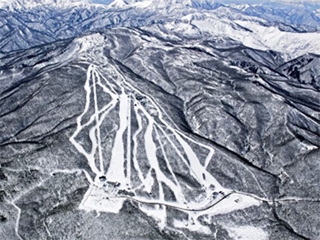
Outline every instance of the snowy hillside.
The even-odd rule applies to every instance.
[[[128,1],[118,0],[105,5],[92,5],[85,1],[24,1],[20,0],[10,4],[11,8],[21,9],[17,11],[0,12],[2,19],[0,32],[3,39],[0,43],[1,51],[6,52],[11,50],[24,49],[36,45],[53,41],[57,39],[65,39],[82,33],[95,31],[106,27],[125,26],[132,26],[139,27],[156,23],[162,24],[177,31],[183,32],[190,37],[196,37],[200,34],[210,39],[209,35],[231,38],[249,47],[264,50],[270,49],[283,53],[285,58],[289,60],[308,53],[320,54],[319,32],[302,32],[274,22],[272,18],[268,20],[247,13],[250,5],[238,9],[233,5],[229,7],[216,5],[214,9],[208,9],[189,1],[155,1],[151,0],[139,1]],[[54,11],[47,9],[39,10],[40,6],[60,6]],[[32,20],[25,22],[28,17],[33,12]],[[123,7],[127,11],[121,11]]]
[[[36,0],[0,1],[0,239],[11,240],[61,239],[70,240],[150,240],[175,239],[182,240],[282,240],[319,239],[320,179],[320,33],[319,6],[313,3],[298,3],[230,4],[207,0],[113,0],[76,1]]]

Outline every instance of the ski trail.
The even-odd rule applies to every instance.
[[[180,191],[177,186],[169,179],[164,175],[160,169],[159,163],[156,154],[156,146],[154,141],[153,140],[152,136],[154,121],[150,116],[148,119],[148,123],[147,129],[145,135],[145,142],[148,143],[147,154],[148,159],[150,160],[151,168],[155,170],[158,182],[161,183],[162,182],[172,189],[173,192],[181,192],[181,188]],[[158,202],[163,203],[164,201],[164,197],[162,188],[161,184],[159,184],[160,201]],[[179,198],[176,200],[180,200],[180,204],[181,203],[181,199]],[[151,187],[153,186],[149,186],[147,187]]]
[[[86,101],[83,112],[77,119],[77,127],[70,140],[77,150],[87,158],[89,166],[96,176],[80,205],[80,209],[103,211],[116,213],[120,211],[125,200],[129,199],[138,203],[142,211],[156,220],[160,228],[164,228],[167,224],[167,207],[174,208],[188,213],[187,224],[191,223],[188,228],[206,232],[210,231],[196,219],[204,214],[213,214],[227,212],[224,202],[228,203],[231,209],[237,209],[258,204],[258,200],[254,201],[248,195],[243,204],[237,205],[234,200],[236,193],[232,190],[223,188],[218,182],[206,169],[214,155],[214,149],[193,139],[167,122],[164,117],[165,111],[158,105],[154,99],[132,86],[125,78],[110,62],[101,68],[89,63],[84,89],[86,93]],[[194,179],[195,185],[181,185],[170,161],[174,162],[176,168],[188,168],[188,172]],[[116,130],[113,143],[106,143],[102,146],[102,133],[107,134],[100,129],[106,124]],[[140,151],[145,151],[147,161],[150,166],[145,178],[138,157]],[[77,139],[81,134],[87,134],[91,142],[91,150],[86,150]],[[205,150],[206,154],[204,159],[200,159],[195,150],[189,143],[195,144],[197,148]],[[82,120],[86,119],[92,105],[94,111],[86,122],[82,124]],[[167,191],[164,187],[168,188],[172,193],[173,198],[166,198]],[[110,159],[104,159],[107,149],[110,149],[111,155]],[[199,192],[198,196],[185,195],[194,190]],[[99,94],[106,94],[109,98],[99,98],[97,90],[99,86]],[[135,116],[137,128],[131,126],[133,117]],[[140,96],[144,99],[141,103],[136,96]],[[164,165],[161,169],[159,157]],[[104,103],[102,99],[110,99]],[[177,225],[181,224],[178,220]]]
[[[127,153],[126,157],[127,163],[127,176],[126,174],[127,181],[128,186],[130,184],[131,172],[131,95],[128,96],[127,109],[127,145]]]
[[[77,128],[73,135],[70,138],[70,140],[79,152],[86,156],[88,160],[89,165],[92,171],[97,175],[103,175],[103,160],[102,155],[101,148],[100,126],[105,116],[114,108],[115,104],[115,96],[113,100],[100,110],[98,108],[97,98],[96,93],[93,93],[95,97],[94,96],[95,108],[95,114],[91,116],[88,122],[82,125],[81,121],[85,114],[88,112],[90,104],[90,97],[92,93],[90,83],[92,80],[92,88],[96,91],[95,82],[94,71],[95,69],[93,65],[89,65],[87,72],[87,79],[84,88],[86,92],[86,101],[85,108],[83,112],[77,119]],[[92,145],[92,150],[90,153],[86,152],[84,148],[75,140],[77,136],[85,126],[86,127],[90,126],[95,120],[96,126],[90,130],[89,135]],[[100,170],[96,167],[95,162],[95,151],[98,146],[99,148]],[[98,141],[100,144],[97,144],[95,130],[98,134]],[[100,113],[101,115],[102,113],[101,120],[99,118]]]
[[[99,110],[97,96],[96,79],[97,78],[96,73],[94,70],[95,69],[94,66],[91,72],[91,75],[93,83],[94,104],[95,112],[95,119],[97,126],[100,121],[99,120]],[[98,143],[97,144],[99,157],[100,167],[100,172],[104,172],[103,161],[101,146],[101,142],[100,129],[99,125],[95,128],[97,132],[97,139]]]
[[[138,129],[133,135],[133,165],[135,169],[138,173],[139,180],[143,183],[145,179],[144,178],[139,166],[137,158],[138,146],[137,138],[138,134],[142,131],[142,125],[141,118],[139,114],[135,108],[135,112],[138,123]]]
[[[97,71],[104,81],[105,85],[106,83],[108,87],[109,85],[110,90],[105,86],[104,86],[102,82],[101,84],[101,80],[99,83],[108,91],[111,91],[113,96],[116,96],[117,94],[114,88],[110,82],[106,79],[100,71],[99,69],[95,70]],[[117,83],[116,85],[119,87],[119,86]]]
[[[86,101],[85,108],[83,112],[77,119],[77,128],[75,132],[70,138],[71,143],[75,146],[77,150],[85,156],[86,156],[89,165],[91,169],[95,174],[99,174],[99,171],[94,162],[94,157],[90,154],[88,154],[80,144],[79,145],[75,139],[75,138],[79,133],[82,130],[81,121],[84,115],[88,112],[90,104],[90,97],[91,93],[90,82],[92,67],[92,65],[89,65],[87,72],[86,81],[84,88],[86,92]]]
[[[163,134],[174,149],[175,151],[178,155],[183,161],[185,165],[189,166],[189,163],[181,153],[177,146],[176,145],[173,141],[168,134],[167,135],[161,126],[157,124],[157,127],[161,130]],[[190,172],[192,176],[196,178],[197,180],[201,182],[201,181],[198,175],[194,171],[192,168],[190,168]],[[175,136],[177,135],[173,132],[173,133]]]
[[[116,134],[114,145],[112,151],[112,155],[110,165],[106,175],[107,179],[114,182],[118,182],[122,184],[126,184],[127,180],[125,175],[124,162],[124,147],[123,140],[122,138],[124,133],[127,128],[128,106],[128,96],[122,88],[122,92],[119,98],[119,117],[120,119],[119,128]]]
[[[180,185],[176,177],[173,172],[172,168],[170,164],[166,153],[164,149],[163,145],[161,141],[159,141],[159,144],[163,155],[166,163],[166,167],[167,167],[171,175],[172,175],[176,185],[180,187],[180,189],[181,189]],[[155,126],[154,130],[158,139],[160,140],[161,139],[157,129]]]

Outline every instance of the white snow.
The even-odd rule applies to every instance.
[[[240,29],[235,29],[231,24],[227,22],[223,22],[219,20],[210,18],[212,19],[198,20],[193,20],[192,23],[193,24],[203,31],[208,32],[209,32],[214,35],[217,36],[229,37],[233,39],[241,42],[245,45],[252,48],[263,50],[267,50],[268,48],[267,46],[263,44],[263,43],[255,33],[251,33],[251,32]]]
[[[269,236],[267,232],[263,231],[263,229],[251,226],[241,226],[239,227],[231,227],[227,228],[227,230],[229,234],[230,237],[235,240],[257,240],[255,239],[264,240],[268,240],[269,238]]]
[[[96,176],[80,205],[80,209],[102,211],[116,213],[121,210],[124,200],[128,198],[138,202],[142,211],[156,219],[160,227],[164,227],[166,223],[166,205],[189,213],[191,224],[188,228],[193,231],[200,231],[207,234],[211,231],[199,223],[197,218],[205,213],[209,216],[226,213],[247,207],[259,205],[261,202],[252,197],[233,193],[211,208],[211,206],[222,198],[212,199],[212,191],[209,186],[214,184],[215,190],[230,194],[231,190],[223,188],[211,174],[207,172],[194,151],[187,141],[191,141],[201,147],[206,148],[209,152],[205,161],[207,165],[214,155],[214,150],[204,144],[198,143],[174,128],[163,119],[163,112],[158,105],[154,103],[152,98],[140,92],[139,95],[143,95],[147,98],[150,105],[148,109],[133,98],[132,91],[139,92],[134,87],[129,84],[120,73],[114,83],[108,82],[100,73],[108,69],[110,75],[117,75],[117,70],[110,64],[101,69],[97,66],[90,64],[88,68],[87,79],[85,86],[87,92],[85,109],[77,120],[78,128],[70,139],[77,149],[87,157],[89,164]],[[170,165],[170,156],[164,147],[165,144],[171,144],[176,153],[189,168],[190,172],[205,189],[207,193],[189,201],[185,195]],[[109,167],[105,174],[103,167],[105,161],[102,157],[101,133],[98,131],[104,119],[118,103],[119,119],[118,128],[112,150],[112,155]],[[119,189],[132,189],[130,175],[135,173],[129,170],[125,176],[125,171],[131,168],[131,164],[125,164],[125,155],[128,160],[132,160],[136,176],[142,183],[141,187],[146,191],[152,193],[154,184],[159,184],[158,197],[147,197],[137,194],[132,197],[118,194]],[[90,152],[85,151],[81,144],[76,141],[76,137],[82,130],[84,126],[89,126],[95,123],[88,133],[92,143],[92,148]],[[138,148],[144,148],[150,165],[149,174],[144,178],[140,169],[137,157]],[[112,100],[100,109],[95,91],[98,85],[103,87],[105,94],[109,94]],[[173,180],[169,179],[161,170],[156,153],[157,148],[161,150]],[[131,136],[131,100],[136,104],[134,108],[139,127]],[[166,184],[174,193],[176,201],[166,201],[161,183]],[[83,116],[89,111],[90,101],[93,101],[94,113],[86,123],[81,123]],[[144,128],[144,144],[142,145],[136,139]],[[130,145],[133,141],[133,153],[128,147],[126,154],[124,146]],[[176,140],[183,148],[179,150],[171,135],[175,136]],[[99,176],[105,175],[107,182],[100,181]],[[100,168],[95,161],[95,156],[99,156]],[[122,139],[125,131],[130,131],[126,139]],[[158,146],[153,138],[155,134],[160,143]],[[147,125],[143,126],[142,117],[147,120]],[[156,178],[150,173],[152,168],[155,172]],[[178,227],[184,225],[178,222],[174,222]],[[183,156],[180,151],[184,151],[188,159]],[[152,114],[148,110],[152,106]]]
[[[268,27],[262,25],[255,21],[236,20],[232,21],[223,18],[219,19],[215,17],[208,17],[201,20],[192,20],[192,24],[198,27],[201,31],[208,32],[216,36],[220,36],[229,37],[235,40],[242,42],[244,45],[255,49],[266,50],[270,49],[284,53],[287,59],[292,59],[301,55],[309,53],[313,53],[320,54],[320,32],[297,33],[280,31],[277,27],[272,26]],[[236,26],[235,24],[251,30],[251,32]]]
[[[127,181],[125,176],[124,173],[124,155],[125,155],[123,142],[122,141],[122,137],[124,133],[127,128],[128,107],[128,103],[129,99],[125,92],[123,91],[119,97],[119,107],[120,121],[119,128],[116,134],[116,135],[112,152],[112,156],[110,164],[108,171],[106,175],[107,179],[111,181],[118,182],[124,185]]]
[[[293,58],[294,58],[307,53],[311,53],[320,54],[320,32],[301,33],[285,32],[281,31],[276,27],[268,27],[262,26],[254,22],[241,21],[239,19],[236,23],[249,29],[253,31],[259,38],[262,43],[270,49],[282,52],[288,55]]]
[[[81,209],[111,212],[119,212],[126,197],[141,203],[147,203],[141,205],[140,209],[147,214],[156,218],[160,226],[166,226],[166,206],[177,208],[188,212],[192,218],[192,230],[207,232],[209,231],[196,220],[197,216],[210,213],[211,215],[220,214],[246,207],[257,205],[259,202],[250,197],[233,194],[212,208],[209,207],[220,199],[212,199],[211,183],[215,185],[215,191],[221,191],[227,194],[232,191],[222,187],[211,174],[206,171],[205,165],[200,164],[200,160],[188,142],[192,142],[202,148],[207,149],[208,154],[204,161],[207,165],[214,156],[214,150],[210,147],[195,141],[166,122],[163,115],[164,111],[155,103],[153,99],[133,87],[126,80],[108,60],[103,57],[103,40],[98,34],[91,37],[84,37],[76,43],[82,45],[80,53],[84,54],[88,61],[101,62],[101,66],[89,64],[85,89],[87,93],[84,111],[77,119],[78,128],[70,139],[78,150],[87,157],[89,165],[97,176],[85,196],[80,206]],[[199,196],[191,201],[188,201],[171,167],[170,162],[171,155],[165,149],[165,144],[170,144],[185,165],[189,166],[191,173],[208,192],[203,196]],[[99,136],[99,128],[107,115],[119,105],[118,113],[119,117],[118,128],[112,150],[111,161],[108,170],[104,172],[104,160],[101,153],[103,149],[100,141],[103,136]],[[136,178],[140,180],[142,189],[150,193],[154,184],[159,184],[158,198],[141,196],[137,193],[134,197],[118,196],[118,189],[132,189],[130,175],[137,174]],[[156,171],[156,180],[151,174],[151,170],[144,179],[136,154],[141,148],[145,148],[150,167]],[[91,151],[87,152],[76,140],[78,134],[91,124],[95,124],[88,132],[92,145]],[[111,95],[111,101],[104,103],[103,107],[99,104],[95,93],[97,86],[101,87],[105,94]],[[160,149],[172,178],[170,180],[160,169],[156,149]],[[173,192],[176,198],[175,202],[166,201],[161,183],[166,184]],[[120,183],[119,188],[114,186],[103,186],[98,177],[105,174],[107,181]],[[133,111],[137,118],[138,129],[131,133],[131,106],[133,106]],[[146,98],[149,105],[148,109],[134,98],[133,91]],[[89,106],[94,106],[94,113],[86,123],[81,123],[82,119],[89,111]],[[138,138],[144,129],[144,139],[142,144]],[[131,153],[125,151],[124,146],[130,146],[132,142],[132,155],[129,147],[125,148]],[[178,141],[183,150],[179,150],[174,141]],[[99,166],[95,161],[95,155],[100,157]],[[125,165],[125,157],[132,160],[133,167],[130,160]],[[125,140],[122,136],[126,130],[128,134]],[[235,197],[241,198],[238,202],[233,201]],[[184,157],[180,151],[184,151],[188,159]],[[145,127],[142,121],[142,117],[147,123]],[[155,208],[146,207],[149,203]],[[159,143],[157,144],[154,139],[155,135]],[[136,170],[131,172],[131,167]],[[89,55],[92,51],[95,55]],[[202,180],[205,175],[206,181]],[[175,140],[171,137],[175,135]],[[127,169],[127,175],[124,174]]]
[[[182,229],[187,229],[194,232],[200,232],[209,235],[211,234],[211,231],[209,227],[202,225],[197,221],[191,220],[189,219],[185,221],[182,221],[174,219],[173,226],[174,224],[174,227]]]
[[[156,219],[160,227],[164,227],[166,223],[166,207],[168,206],[185,211],[190,215],[191,222],[190,229],[194,231],[201,231],[208,234],[209,230],[197,221],[197,217],[203,214],[220,214],[259,204],[254,198],[232,194],[214,207],[210,207],[221,198],[212,198],[213,190],[209,189],[211,184],[215,185],[215,191],[220,191],[226,194],[231,194],[231,190],[223,188],[212,175],[208,172],[189,143],[197,144],[199,148],[204,148],[208,153],[203,162],[207,165],[214,156],[214,150],[210,147],[197,142],[167,123],[163,115],[165,111],[155,103],[153,99],[133,87],[103,55],[103,40],[98,34],[91,37],[83,37],[75,43],[80,46],[78,52],[79,57],[88,63],[87,80],[84,87],[86,94],[86,102],[83,113],[77,119],[77,129],[70,139],[79,152],[86,156],[89,165],[96,176],[94,180],[90,179],[91,185],[80,205],[80,209],[102,211],[116,213],[121,210],[124,200],[128,198],[139,203],[142,211]],[[171,157],[179,157],[183,163],[190,168],[190,172],[207,193],[190,200],[185,194],[171,167]],[[103,148],[101,142],[102,138],[100,128],[106,117],[111,111],[117,113],[119,118],[117,131],[112,149],[112,154],[108,169],[104,169],[106,165],[102,155]],[[140,179],[141,185],[137,187],[151,193],[154,185],[158,183],[158,194],[153,194],[147,197],[136,192],[134,196],[119,195],[118,190],[137,190],[132,187],[131,174],[136,174],[135,178]],[[147,159],[150,165],[150,170],[145,178],[138,162],[137,153],[145,148]],[[76,140],[78,135],[86,130],[92,145],[90,151],[84,149],[81,143]],[[156,150],[161,150],[171,178],[167,177],[161,170]],[[166,184],[173,191],[176,201],[166,201],[162,187],[162,183]],[[111,98],[110,102],[99,103],[96,90],[98,86]],[[138,129],[131,133],[131,114],[136,115]],[[144,96],[147,102],[146,106],[137,101],[134,93]],[[88,114],[90,106],[94,108],[92,115],[83,123],[84,116]],[[171,145],[175,152],[175,156],[166,150],[167,143]],[[106,181],[101,181],[99,177],[105,175]],[[91,59],[97,64],[101,63],[101,66],[90,63]],[[156,172],[155,176],[151,174],[151,168]],[[124,132],[128,132],[127,137],[123,138]],[[144,133],[141,143],[141,136],[142,132]],[[234,198],[240,198],[236,202]]]
[[[66,8],[64,7],[84,6],[88,6],[92,3],[91,2],[90,0],[0,0],[0,8],[3,8],[8,7],[12,9],[12,8],[19,9],[19,8],[28,9],[41,6],[46,6],[61,7]]]
[[[109,193],[108,195],[102,188],[101,188],[91,185],[89,189],[86,193],[79,207],[79,209],[87,211],[92,211],[94,210],[100,212],[118,213],[121,209],[125,200],[125,198],[116,198]]]

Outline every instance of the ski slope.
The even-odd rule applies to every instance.
[[[86,156],[89,166],[96,175],[95,179],[90,179],[91,185],[80,206],[81,209],[116,213],[120,211],[126,199],[138,203],[140,210],[157,220],[159,227],[165,228],[167,220],[166,208],[175,209],[187,213],[189,217],[186,221],[175,220],[176,227],[186,226],[190,224],[189,229],[209,233],[209,229],[202,225],[197,220],[199,216],[221,214],[255,205],[259,205],[261,201],[248,195],[243,195],[222,187],[219,183],[206,169],[210,161],[214,160],[214,149],[196,141],[174,127],[165,120],[165,111],[149,96],[132,86],[112,62],[102,56],[102,50],[97,43],[94,50],[95,55],[89,56],[84,62],[88,64],[87,79],[84,88],[86,92],[86,103],[83,112],[77,119],[77,128],[70,140],[80,153]],[[88,147],[82,140],[86,135],[92,144]],[[99,60],[94,63],[90,62],[90,58],[95,58],[101,53]]]

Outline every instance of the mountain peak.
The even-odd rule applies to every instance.
[[[109,6],[118,8],[125,7],[131,7],[144,8],[148,7],[149,8],[157,8],[155,9],[167,8],[173,6],[179,5],[180,6],[192,6],[192,0],[171,0],[173,1],[167,0],[158,1],[156,0],[116,0],[112,1],[106,1],[108,2],[100,1],[92,1],[95,3],[100,3],[109,4]]]
[[[91,3],[91,1],[87,0],[0,0],[0,8],[6,8],[4,7],[15,8],[27,8],[25,9],[41,6],[58,6],[65,7],[77,5],[85,5]]]

